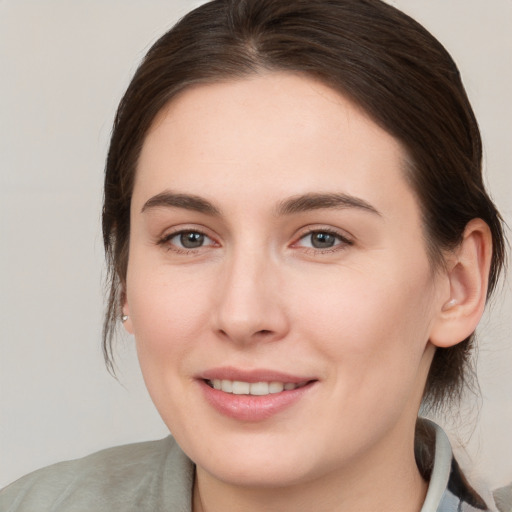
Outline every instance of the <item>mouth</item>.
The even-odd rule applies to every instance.
[[[209,387],[229,394],[240,395],[263,396],[280,393],[284,391],[291,391],[305,386],[312,381],[305,381],[296,383],[294,382],[269,381],[249,382],[237,380],[219,379],[204,379],[204,381]]]
[[[301,376],[270,369],[241,369],[234,367],[222,367],[206,370],[196,377],[207,403],[223,416],[242,422],[256,422],[265,421],[287,409],[293,407],[311,403],[309,397],[318,386],[320,380],[312,376]]]

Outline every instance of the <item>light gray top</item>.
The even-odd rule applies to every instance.
[[[0,512],[157,512],[161,511],[184,512],[191,512],[191,495],[194,473],[194,466],[170,436],[162,440],[133,444],[107,449],[78,460],[63,462],[38,470],[16,481],[0,492]]]
[[[0,512],[191,512],[194,465],[181,450],[171,436],[162,440],[134,444],[107,449],[78,460],[63,462],[36,471],[18,480],[0,491]],[[459,508],[460,500],[447,489],[451,468],[452,454],[450,444],[442,429],[436,426],[436,441],[434,465],[425,502],[420,512],[468,512],[477,510],[464,503]]]

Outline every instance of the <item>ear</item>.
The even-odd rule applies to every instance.
[[[130,310],[127,299],[126,288],[123,283],[123,290],[121,294],[122,313],[123,317],[126,317],[126,320],[123,320],[123,326],[128,334],[134,334],[132,320],[130,314]]]
[[[483,313],[485,307],[492,250],[492,237],[488,226],[482,219],[473,219],[466,226],[461,244],[447,258],[446,276],[449,282],[449,297],[441,297],[439,309],[430,333],[430,341],[434,346],[446,348],[457,344],[465,339],[473,333]]]

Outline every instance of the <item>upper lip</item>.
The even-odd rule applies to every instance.
[[[211,380],[215,379],[237,381],[253,383],[260,382],[273,382],[292,383],[299,384],[318,379],[307,376],[300,376],[291,374],[284,372],[267,369],[253,369],[247,370],[230,367],[220,367],[206,370],[197,377],[204,380]]]

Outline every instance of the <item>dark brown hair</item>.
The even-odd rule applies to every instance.
[[[421,204],[427,249],[434,269],[443,262],[442,253],[458,246],[468,221],[481,217],[489,226],[494,240],[488,294],[494,289],[504,262],[504,240],[500,216],[484,188],[481,171],[482,148],[478,127],[455,64],[443,46],[424,28],[408,16],[380,0],[213,0],[191,12],[154,44],[139,67],[119,105],[106,165],[103,218],[103,234],[109,270],[110,293],[104,326],[104,352],[108,367],[112,369],[112,340],[119,317],[127,268],[130,227],[130,204],[139,154],[146,134],[158,112],[179,92],[193,84],[241,79],[252,74],[278,70],[304,74],[319,79],[356,103],[377,123],[402,143],[407,155],[407,177]],[[436,351],[425,388],[424,405],[436,407],[459,397],[465,382],[473,335],[454,346]]]

